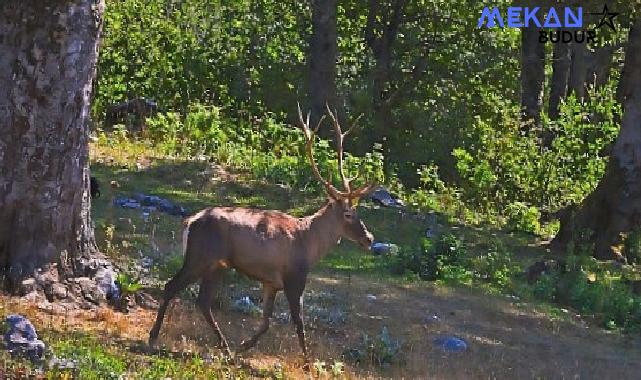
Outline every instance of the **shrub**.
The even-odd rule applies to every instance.
[[[390,269],[393,274],[416,274],[420,279],[433,281],[438,279],[449,280],[460,280],[457,282],[465,282],[469,277],[469,272],[463,266],[466,255],[465,245],[455,236],[451,234],[444,234],[439,237],[434,245],[429,239],[422,239],[419,247],[403,247],[395,254],[391,256]]]
[[[615,98],[614,85],[601,87],[598,91],[592,90],[587,102],[581,102],[571,95],[562,106],[559,120],[553,120],[543,117],[541,129],[533,129],[524,134],[521,127],[519,107],[507,105],[498,120],[478,116],[471,129],[467,144],[453,150],[460,186],[466,202],[485,210],[500,209],[518,201],[543,210],[556,210],[569,204],[579,202],[592,191],[604,173],[607,158],[600,154],[601,150],[614,140],[618,132],[618,118],[620,107]],[[541,141],[542,131],[556,136],[550,145],[544,146]]]
[[[624,244],[623,253],[629,263],[634,264],[641,264],[641,230],[636,230],[629,233],[626,238]]]
[[[540,230],[540,221],[539,223],[540,214],[539,210],[534,206],[530,206],[525,203],[516,201],[508,205],[505,210],[505,215],[507,219],[507,226],[512,230],[527,232],[534,234],[537,234]]]
[[[345,351],[343,355],[344,356],[357,362],[367,361],[379,366],[386,366],[398,361],[400,356],[402,345],[402,341],[391,336],[386,326],[384,326],[380,334],[374,337],[364,334],[359,346]]]
[[[251,170],[252,174],[257,178],[294,187],[319,191],[322,187],[314,177],[304,149],[304,138],[300,131],[286,124],[280,123],[269,115],[249,123],[244,119],[222,118],[219,108],[211,106],[193,105],[186,116],[182,118],[176,113],[160,114],[148,119],[148,128],[144,136],[160,147],[165,154],[183,156],[206,155],[221,163],[241,169]],[[360,173],[359,179],[375,180],[383,183],[385,179],[383,157],[380,147],[360,157],[345,153],[345,172],[349,177]],[[320,171],[334,182],[339,183],[336,155],[328,140],[318,139],[314,148],[314,156]]]
[[[485,282],[498,285],[500,287],[505,287],[510,284],[515,273],[519,272],[520,268],[513,260],[512,254],[507,250],[500,240],[496,239],[491,241],[486,251],[479,256],[475,257],[471,260],[471,266],[474,270],[475,277]]]
[[[533,289],[536,296],[542,299],[570,306],[585,314],[592,314],[607,328],[624,328],[628,330],[638,329],[641,325],[641,297],[635,296],[627,285],[621,281],[622,273],[612,273],[610,269],[590,257],[582,256],[568,256],[566,269],[552,272],[540,277]]]
[[[436,278],[433,273],[434,262],[430,257],[429,249],[432,243],[427,239],[423,239],[419,247],[402,247],[395,252],[390,257],[390,266],[389,266],[391,273],[401,275],[410,273],[417,275],[419,279],[435,280]]]

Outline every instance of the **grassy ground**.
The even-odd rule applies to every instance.
[[[311,275],[306,298],[306,316],[312,356],[316,361],[313,374],[322,377],[383,378],[636,378],[641,371],[639,340],[631,336],[602,330],[575,312],[502,294],[495,288],[456,287],[410,280],[389,274],[386,260],[360,251],[350,243],[341,243]],[[285,321],[287,306],[281,294],[277,299],[276,320],[252,352],[245,354],[240,364],[230,365],[221,358],[212,333],[193,305],[193,291],[186,292],[171,306],[161,333],[162,351],[150,352],[144,344],[156,311],[137,308],[125,315],[106,308],[93,311],[47,309],[46,305],[10,298],[0,298],[1,314],[20,312],[29,316],[58,357],[77,358],[80,369],[77,378],[116,378],[124,372],[128,378],[299,378],[306,376],[293,327]],[[322,199],[294,190],[256,180],[205,161],[186,161],[159,156],[150,146],[135,143],[128,146],[92,145],[93,173],[102,184],[102,195],[92,203],[99,247],[123,269],[133,274],[155,295],[180,266],[180,218],[158,213],[145,217],[140,210],[127,210],[113,206],[113,198],[141,192],[165,197],[194,211],[210,205],[233,205],[280,209],[300,216],[313,211],[322,203]],[[233,348],[257,326],[260,318],[231,310],[232,301],[245,294],[258,303],[260,292],[257,284],[230,273],[220,295],[216,315]],[[510,234],[488,228],[445,225],[442,230],[457,232],[473,250],[484,251],[483,242],[492,237],[500,239],[523,265],[549,254],[536,238],[528,235]],[[426,228],[425,222],[397,214],[394,210],[364,207],[361,215],[377,239],[411,245],[419,241]],[[470,350],[459,354],[447,354],[433,344],[433,339],[450,333],[468,341]],[[401,347],[384,366],[373,363],[386,347],[378,347],[376,337],[385,327]],[[11,373],[25,373],[32,366],[3,355],[0,359]],[[365,352],[358,362],[343,356],[349,350]],[[144,264],[150,257],[152,265]],[[60,377],[52,372],[50,378]]]

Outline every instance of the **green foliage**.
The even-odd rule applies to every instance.
[[[605,328],[623,328],[627,330],[635,330],[641,328],[641,297],[634,294],[630,288],[622,280],[625,274],[620,270],[609,267],[588,256],[568,256],[565,268],[543,275],[534,286],[534,294],[542,299],[573,307],[581,313],[594,315]]]
[[[238,109],[248,105],[255,111],[262,108],[261,101],[273,108],[280,109],[293,98],[292,90],[300,82],[303,74],[307,6],[305,2],[262,0],[256,1],[192,0],[180,1],[148,0],[113,0],[106,11],[103,41],[98,67],[98,84],[94,106],[96,113],[103,114],[106,106],[113,102],[135,97],[144,96],[157,100],[161,109],[185,112],[192,103],[216,103]]]
[[[433,245],[429,239],[423,239],[419,247],[404,247],[398,250],[395,254],[391,255],[390,262],[390,269],[392,273],[399,274],[413,274],[424,280],[435,280],[440,279],[460,282],[464,282],[469,272],[461,267],[466,256],[466,249],[463,243],[453,235],[449,234],[441,235]]]
[[[358,362],[368,362],[380,366],[387,366],[401,360],[401,355],[402,341],[391,336],[386,326],[384,326],[379,335],[373,337],[366,334],[363,335],[359,346],[355,348],[347,350],[344,354],[345,357]]]
[[[75,339],[67,340],[58,340],[52,344],[52,350],[58,357],[77,362],[79,371],[78,374],[80,378],[91,380],[113,379],[115,380],[120,379],[127,369],[127,363],[122,355],[118,355],[107,347],[97,343],[93,338],[75,336]]]
[[[478,117],[468,139],[471,143],[466,147],[457,148],[453,152],[465,200],[484,210],[506,208],[512,227],[535,233],[538,229],[534,207],[546,210],[556,210],[568,204],[578,202],[594,188],[605,170],[606,159],[599,154],[618,134],[617,119],[621,109],[615,99],[614,86],[606,86],[597,91],[591,91],[588,103],[580,103],[572,96],[562,105],[560,119],[552,121],[544,117],[542,130],[533,130],[524,135],[521,130],[518,107],[506,107],[498,124]],[[542,146],[540,135],[551,134],[555,136],[550,146]]]
[[[483,246],[483,252],[478,256],[472,258],[470,264],[476,278],[488,283],[498,285],[499,288],[507,288],[511,283],[516,273],[520,272],[520,267],[515,263],[512,255],[501,241],[497,239],[492,239],[487,247]]]
[[[148,126],[144,138],[148,139],[166,155],[191,156],[205,156],[214,158],[218,162],[242,169],[250,170],[254,177],[296,188],[320,190],[320,185],[313,175],[304,147],[305,141],[300,130],[278,122],[270,114],[252,122],[237,118],[222,118],[219,107],[191,106],[189,112],[183,119],[176,113],[164,113],[148,119]],[[380,151],[375,151],[360,157],[345,153],[346,175],[351,176],[358,174],[361,181],[367,180],[384,182],[383,165],[384,157]],[[328,140],[318,139],[314,149],[314,156],[321,173],[339,184],[336,155]],[[355,182],[355,187],[363,183]]]
[[[55,335],[48,338],[53,353],[57,358],[74,363],[75,369],[51,369],[46,374],[47,378],[56,379],[66,379],[73,378],[93,380],[114,379],[151,379],[172,378],[189,379],[243,377],[247,375],[241,370],[228,366],[218,357],[208,364],[199,355],[176,357],[157,355],[138,355],[133,352],[121,342],[116,344],[107,344],[95,337],[75,332],[70,335]]]
[[[184,258],[183,254],[173,254],[168,257],[164,262],[156,267],[156,270],[160,279],[167,280],[174,276],[179,271],[183,264]]]
[[[624,256],[625,256],[629,263],[636,264],[641,264],[641,230],[634,230],[628,234],[625,240],[623,251]]]
[[[120,289],[122,293],[123,297],[134,294],[140,290],[142,286],[137,278],[135,278],[129,273],[122,272],[118,274],[118,275],[116,280]]]
[[[534,234],[538,233],[541,227],[539,222],[540,214],[539,210],[535,206],[530,206],[522,202],[516,201],[507,206],[505,210],[505,215],[507,219],[507,225],[511,230],[528,232]]]

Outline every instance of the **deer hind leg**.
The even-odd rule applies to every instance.
[[[305,332],[302,311],[303,299],[302,295],[304,290],[305,280],[300,281],[294,281],[294,284],[286,284],[284,290],[289,304],[292,320],[295,325],[300,347],[307,362],[307,351],[305,339]]]
[[[221,273],[221,271],[217,269],[203,276],[197,301],[198,306],[208,324],[211,326],[218,338],[219,344],[219,348],[221,348],[228,357],[232,357],[227,341],[213,315],[212,308],[212,303],[218,283],[218,277]]]
[[[163,301],[159,308],[155,322],[149,336],[149,345],[154,345],[159,333],[168,306],[171,301],[177,294],[179,292],[185,288],[194,281],[197,276],[193,267],[186,262],[179,271],[166,285],[164,290]]]
[[[260,337],[267,331],[269,327],[270,321],[273,311],[275,298],[277,293],[277,290],[271,286],[263,283],[263,313],[262,320],[261,324],[258,329],[253,336],[249,339],[243,340],[240,345],[238,352],[242,352],[247,350],[253,347],[257,342]]]

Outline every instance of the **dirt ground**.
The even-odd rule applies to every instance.
[[[624,337],[606,332],[577,319],[551,320],[533,307],[502,297],[496,297],[465,289],[445,289],[441,287],[396,285],[370,277],[338,275],[314,275],[307,288],[311,293],[321,291],[335,293],[347,307],[346,324],[334,326],[313,323],[308,330],[308,340],[311,346],[312,357],[327,362],[338,360],[345,349],[357,346],[362,339],[360,334],[377,335],[385,325],[393,336],[403,340],[402,362],[383,369],[347,363],[347,376],[358,377],[463,379],[478,378],[525,378],[638,379],[641,375],[641,339],[637,336]],[[272,327],[255,348],[244,356],[258,366],[282,360],[290,370],[295,370],[300,359],[299,349],[292,325],[272,323]],[[172,311],[163,330],[164,342],[169,345],[200,338],[204,333],[209,337],[206,341],[213,345],[212,334],[188,302],[182,301]],[[247,334],[247,328],[256,328],[260,318],[243,316],[232,312],[218,312],[217,317],[229,339],[237,345]],[[444,333],[458,336],[469,342],[469,350],[456,354],[444,352],[432,342]],[[287,309],[281,293],[276,314]],[[149,325],[152,319],[145,319]]]
[[[321,292],[334,294],[346,311],[345,322],[334,325],[308,322],[308,341],[311,347],[312,358],[331,363],[335,360],[345,361],[345,378],[365,378],[494,379],[523,379],[534,378],[557,379],[638,379],[641,375],[641,341],[639,336],[624,336],[604,331],[573,317],[552,320],[532,306],[505,297],[489,296],[473,289],[455,289],[425,285],[401,285],[371,277],[328,274],[316,274],[311,276],[308,288],[310,294]],[[189,300],[177,300],[172,304],[161,332],[160,342],[172,350],[184,352],[200,352],[216,344],[213,334]],[[145,340],[156,311],[137,309],[127,315],[103,309],[98,311],[84,311],[73,319],[39,313],[40,323],[57,326],[56,318],[66,318],[65,323],[70,325],[82,319],[83,329],[92,328],[101,333],[120,337],[130,341]],[[273,322],[271,327],[254,349],[242,356],[255,368],[271,368],[279,362],[290,377],[299,378],[305,376],[301,368],[302,361],[293,325]],[[357,346],[364,333],[375,337],[384,325],[393,337],[402,339],[402,361],[383,369],[369,365],[352,363],[339,357],[345,349]],[[233,348],[259,324],[259,317],[246,316],[225,307],[215,314]],[[433,343],[434,339],[447,334],[459,336],[468,342],[468,350],[462,353],[446,353]],[[278,294],[276,315],[286,310],[284,295]]]

